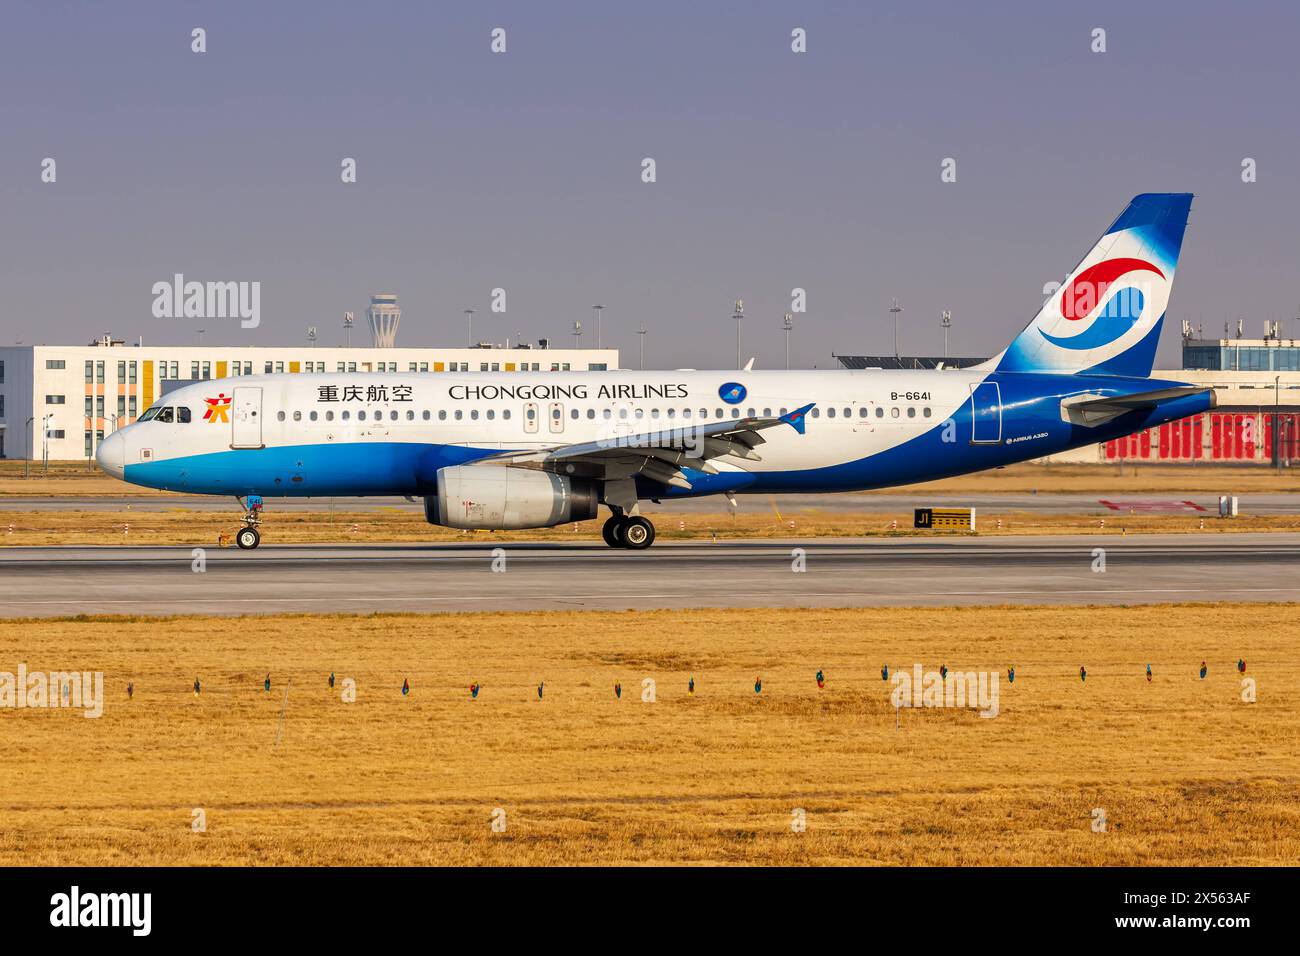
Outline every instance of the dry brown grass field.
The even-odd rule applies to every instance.
[[[69,710],[0,710],[0,864],[41,864],[1295,864],[1300,858],[1300,669],[1295,640],[1300,607],[1261,605],[645,612],[0,621],[0,669],[102,669],[108,703],[100,720]],[[1000,671],[1000,714],[987,720],[968,710],[893,710],[883,665]],[[1258,684],[1258,703],[1242,703],[1238,657]],[[191,830],[193,809],[206,813],[206,833]],[[356,681],[356,702],[341,700],[344,679]],[[655,702],[640,700],[646,678],[656,681]],[[1106,832],[1092,832],[1096,808],[1106,811]],[[806,832],[790,827],[796,808],[806,811]],[[491,830],[496,808],[505,811],[505,832]]]
[[[985,472],[871,492],[863,494],[923,492],[941,494],[1019,492],[1125,494],[1197,492],[1218,494],[1228,486],[1236,494],[1300,492],[1300,467],[1279,473],[1267,466],[1181,465],[1135,464],[1127,461],[1122,469],[1116,465],[1075,465],[1023,463]],[[43,475],[40,461],[30,464],[30,477],[24,479],[22,461],[0,460],[0,496],[157,496],[165,493],[116,480],[84,462],[50,462],[48,476]]]

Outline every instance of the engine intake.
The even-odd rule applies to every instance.
[[[437,470],[437,492],[424,498],[426,520],[431,524],[467,530],[514,530],[545,527],[596,518],[598,508],[598,489],[594,481],[569,478],[531,469],[484,465],[480,466],[451,466]]]

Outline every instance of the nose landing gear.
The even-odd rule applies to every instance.
[[[641,516],[629,516],[614,514],[607,520],[602,529],[602,536],[606,544],[612,547],[633,550],[645,550],[651,546],[655,538],[655,530],[653,524],[647,519]]]
[[[243,520],[243,526],[236,532],[235,539],[237,545],[240,549],[249,550],[257,548],[260,543],[259,527],[262,519],[263,499],[257,495],[249,495],[244,498],[237,499],[245,509]]]

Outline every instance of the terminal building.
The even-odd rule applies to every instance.
[[[85,346],[33,345],[0,347],[0,457],[59,460],[91,459],[105,435],[132,422],[166,391],[201,380],[270,373],[587,371],[618,368],[619,354],[616,349],[552,349],[547,342],[509,347],[482,344],[472,348],[403,348],[390,345],[396,329],[395,303],[376,296],[369,319],[379,347],[261,347],[129,345],[108,335]]]

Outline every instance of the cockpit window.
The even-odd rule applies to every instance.
[[[167,423],[172,423],[174,419],[174,409],[169,406],[160,409],[158,413],[155,417],[157,421]]]
[[[191,423],[191,409],[188,407],[177,407],[176,412],[176,421],[179,423]]]
[[[157,407],[151,407],[142,414],[138,420],[140,422],[146,422],[156,417],[161,409]]]

